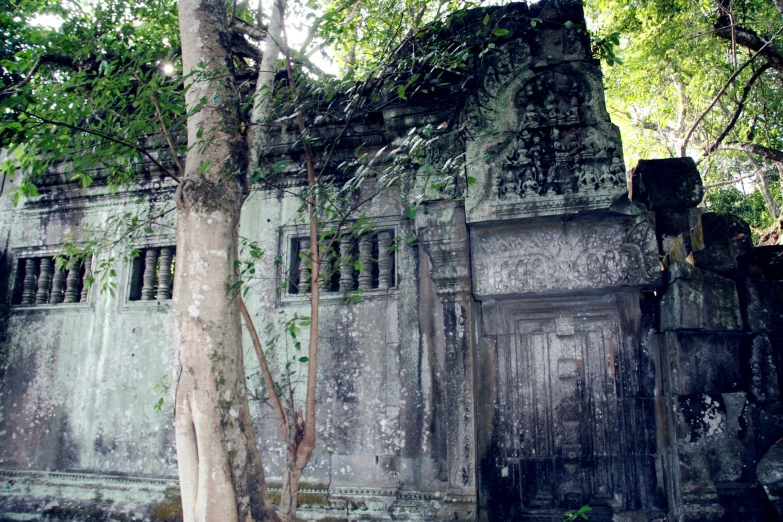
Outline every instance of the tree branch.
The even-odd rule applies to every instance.
[[[779,34],[783,31],[783,27],[780,28],[770,40],[765,43],[763,47],[752,56],[731,75],[706,109],[702,113],[693,124],[686,135],[680,148],[680,156],[685,156],[688,142],[696,128],[703,119],[715,105],[731,84],[747,66],[751,64],[760,54],[766,47],[770,45]]]
[[[284,408],[277,391],[276,384],[269,369],[262,345],[251,317],[241,296],[237,295],[237,299],[241,314],[245,322],[245,326],[250,334],[252,341],[260,366],[263,378],[267,389],[278,426],[284,439],[288,440],[288,421],[285,413]]]
[[[759,69],[755,71],[745,86],[734,113],[724,129],[714,142],[705,152],[705,156],[708,156],[718,149],[723,141],[735,126],[744,109],[745,104],[754,84],[762,74],[772,66],[767,62],[762,65]]]
[[[763,57],[778,71],[783,72],[783,54],[774,47],[770,45],[774,37],[769,40],[766,40],[752,29],[751,29],[731,23],[731,18],[727,13],[719,17],[714,24],[715,34],[720,37],[730,42],[735,41],[739,45],[755,52]],[[776,0],[776,4],[780,5],[783,4],[783,0]],[[721,1],[719,5],[724,9]]]
[[[757,155],[769,160],[777,162],[783,162],[783,151],[776,150],[768,147],[752,143],[729,142],[722,146],[723,149],[740,151]]]
[[[109,141],[126,147],[136,151],[148,158],[166,175],[172,178],[178,183],[180,183],[180,179],[161,163],[148,151],[144,148],[124,140],[99,131],[49,119],[27,111],[23,109],[15,108],[14,110],[27,115],[49,125],[61,126],[73,130],[100,137]]]
[[[256,26],[246,21],[236,17],[234,17],[229,27],[230,32],[239,35],[246,35],[259,41],[263,41],[266,37],[267,32],[266,29]]]

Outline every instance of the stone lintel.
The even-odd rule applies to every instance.
[[[525,222],[499,227],[471,227],[471,241],[474,294],[479,299],[522,294],[552,294],[577,291],[594,291],[608,288],[658,286],[661,279],[655,234],[647,220],[640,216],[598,220],[589,219],[531,224]]]

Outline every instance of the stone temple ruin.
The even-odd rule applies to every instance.
[[[775,520],[780,507],[783,422],[780,387],[782,249],[752,247],[749,227],[736,218],[699,209],[704,187],[690,158],[643,161],[625,177],[619,132],[606,112],[599,64],[592,58],[580,1],[548,0],[468,12],[450,25],[471,39],[487,13],[509,31],[483,59],[472,59],[470,79],[404,101],[389,97],[381,109],[348,128],[334,161],[355,158],[358,144],[375,151],[426,124],[446,130],[417,167],[419,177],[435,177],[413,220],[396,194],[381,194],[363,209],[376,228],[355,245],[344,241],[371,269],[358,274],[350,262],[340,266],[323,295],[318,449],[307,471],[301,516],[305,520],[410,520],[561,521],[565,511],[591,505],[590,520],[645,521]],[[25,513],[61,519],[176,520],[177,506],[176,461],[168,377],[173,366],[169,314],[176,237],[165,227],[148,236],[135,263],[121,267],[115,298],[84,285],[89,263],[58,270],[50,261],[68,233],[134,207],[139,192],[165,201],[174,189],[152,170],[133,188],[113,194],[100,184],[85,190],[66,182],[67,165],[51,170],[38,196],[13,209],[5,200],[0,208],[0,282],[0,520],[22,520]],[[306,282],[308,268],[296,255],[309,247],[292,190],[256,185],[244,209],[240,232],[267,252],[256,271],[277,277],[263,282],[246,298],[258,325],[283,313],[308,315],[306,299],[294,284],[275,292],[285,278]],[[257,428],[273,491],[284,455],[267,411],[256,403]],[[281,130],[265,154],[271,163],[285,157],[301,161],[294,134]],[[464,153],[460,175],[445,174],[444,164]],[[343,291],[363,289],[361,303],[345,303]],[[315,129],[324,136],[337,135],[340,125],[324,123]],[[403,238],[404,248],[390,248],[395,237]],[[285,189],[302,185],[292,174]]]

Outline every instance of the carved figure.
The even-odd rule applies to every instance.
[[[625,175],[625,171],[624,167],[619,158],[615,156],[612,158],[612,162],[610,166],[610,171],[615,177],[618,181],[622,179]]]
[[[588,188],[597,189],[598,185],[598,178],[594,169],[591,165],[583,165],[580,170],[581,170],[578,181],[580,188]]]
[[[522,186],[522,191],[521,195],[524,197],[527,193],[536,193],[541,189],[538,183],[535,179],[533,170],[529,168],[525,171]]]
[[[523,116],[523,126],[528,127],[533,127],[539,125],[539,116],[535,109],[532,103],[528,103],[526,110]]]
[[[546,178],[546,195],[555,195],[556,193],[555,185],[557,177],[556,166],[552,165],[548,170]]]
[[[542,144],[540,136],[534,136],[532,139],[532,143],[529,147],[529,152],[531,157],[535,163],[541,157],[543,150]]]
[[[566,123],[575,124],[579,123],[578,98],[574,95],[571,99],[570,106],[566,116]]]
[[[602,188],[608,188],[616,186],[616,180],[614,176],[606,165],[601,166],[601,174],[599,179],[599,183]]]
[[[549,91],[546,97],[545,102],[545,106],[547,115],[551,124],[557,123],[557,119],[558,115],[557,105],[555,95],[552,91]]]
[[[507,199],[511,195],[515,195],[519,193],[519,181],[517,175],[512,171],[508,171],[500,176],[498,191],[500,199]]]

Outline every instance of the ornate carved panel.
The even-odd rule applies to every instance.
[[[471,234],[474,292],[479,297],[495,295],[546,292],[562,290],[593,289],[605,287],[643,285],[653,283],[660,279],[656,243],[652,227],[643,217],[611,220],[606,218],[599,223],[592,220],[485,229],[473,229]]]

